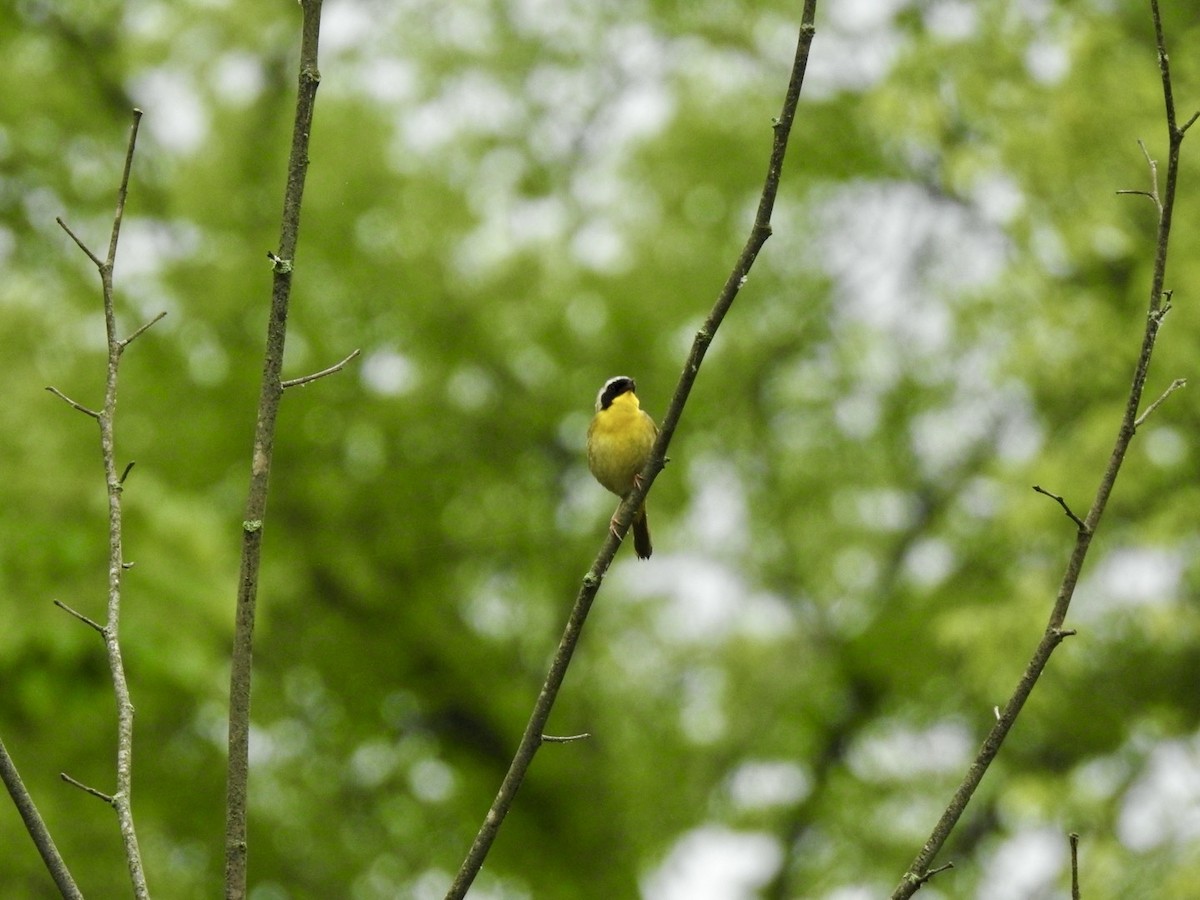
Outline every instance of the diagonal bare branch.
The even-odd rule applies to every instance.
[[[1080,530],[1087,528],[1086,523],[1075,514],[1062,496],[1051,492],[1043,488],[1039,485],[1034,485],[1033,490],[1050,498],[1056,501],[1064,511],[1068,518],[1072,520]]]
[[[1159,198],[1156,165],[1145,150],[1154,178],[1154,199],[1159,210],[1153,272],[1149,294],[1149,309],[1131,385],[1110,457],[1089,510],[1081,523],[1044,632],[1012,696],[1002,710],[933,831],[892,894],[893,900],[911,897],[924,884],[934,859],[943,847],[1006,738],[1057,646],[1074,632],[1063,627],[1093,536],[1104,512],[1130,444],[1142,419],[1137,416],[1158,333],[1169,305],[1169,295],[1163,288],[1179,164],[1179,153],[1184,134],[1176,125],[1167,54],[1157,0],[1151,0],[1167,119],[1169,150],[1165,189]]]
[[[281,389],[303,386],[317,380],[339,372],[350,362],[360,355],[361,349],[355,349],[352,353],[336,364],[320,371],[301,377],[281,382]]]
[[[115,806],[115,798],[83,783],[64,772],[59,775],[63,781],[101,800],[111,806]]]
[[[159,322],[167,315],[166,311],[163,311],[137,329],[132,333],[118,343],[122,350],[151,327]]]
[[[1142,425],[1155,410],[1176,391],[1186,386],[1187,382],[1186,379],[1178,378],[1173,381],[1157,399],[1150,404],[1140,416],[1136,419],[1134,424],[1135,428],[1140,428]]]
[[[757,213],[748,238],[709,315],[697,333],[665,415],[655,447],[632,492],[622,502],[592,567],[584,578],[558,646],[517,749],[496,796],[446,896],[446,900],[460,900],[465,896],[484,862],[539,747],[544,741],[544,729],[564,678],[596,594],[635,513],[664,464],[666,453],[705,355],[719,327],[737,297],[763,245],[771,235],[770,220],[781,179],[783,163],[814,36],[816,0],[805,0],[793,65],[780,116],[774,122],[773,145]]]
[[[46,390],[59,398],[78,411],[94,419],[99,419],[100,413],[80,404],[68,397],[58,389],[52,386],[47,386]]]
[[[98,269],[102,268],[104,264],[87,246],[82,240],[66,223],[61,217],[56,217],[56,222],[74,242],[79,248],[94,264]]]
[[[104,626],[57,599],[53,601],[56,606],[86,625],[90,627],[102,635],[105,630]]]
[[[61,894],[67,900],[82,900],[82,895],[21,778],[15,765],[2,741],[0,741],[0,778],[4,783],[36,847]]]

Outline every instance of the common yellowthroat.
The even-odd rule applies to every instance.
[[[609,379],[600,390],[595,405],[596,411],[587,432],[587,458],[590,471],[604,488],[623,498],[632,490],[649,458],[659,430],[652,418],[642,410],[635,392],[636,385],[633,377],[619,376]],[[652,545],[644,503],[636,513],[632,523],[635,552],[640,559],[651,557]]]

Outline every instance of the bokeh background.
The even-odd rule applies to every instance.
[[[1115,191],[1150,186],[1138,138],[1165,167],[1165,125],[1149,9],[1134,0],[845,0],[823,4],[771,239],[710,353],[650,501],[656,554],[644,563],[624,548],[603,588],[550,724],[555,733],[591,732],[591,741],[543,748],[472,895],[481,898],[862,898],[886,896],[923,842],[1043,630],[1075,530],[1035,482],[1086,510],[1112,444],[1144,322],[1153,253],[1152,204]],[[747,234],[795,45],[800,3],[642,0],[329,0],[286,365],[290,378],[364,351],[348,371],[287,395],[279,424],[257,628],[250,855],[253,898],[441,898],[499,784],[578,586],[616,505],[587,475],[581,447],[596,390],[612,374],[636,375],[645,408],[660,417],[690,342]],[[59,771],[111,791],[115,724],[111,685],[97,636],[53,607],[52,598],[102,618],[105,580],[105,496],[95,424],[43,391],[47,384],[95,407],[103,382],[103,329],[95,271],[53,221],[60,214],[96,249],[105,246],[132,106],[145,110],[116,275],[123,331],[168,311],[124,356],[117,427],[118,465],[137,460],[124,493],[128,560],[122,635],[137,714],[134,807],[152,891],[176,899],[221,892],[227,678],[240,527],[295,85],[300,10],[292,2],[5,0],[0,18],[0,462],[0,732],[88,897],[128,895],[112,811],[57,779]],[[1080,585],[1063,644],[940,861],[956,862],[922,897],[1059,898],[1069,890],[1067,832],[1080,833],[1085,897],[1183,898],[1200,882],[1200,593],[1195,387],[1173,395],[1138,434]],[[1176,291],[1146,395],[1196,371],[1200,314],[1200,149],[1186,145],[1168,285]],[[0,805],[0,880],[5,898],[51,897],[52,886],[8,801]],[[1200,107],[1200,13],[1194,4],[1162,0],[1182,117]]]

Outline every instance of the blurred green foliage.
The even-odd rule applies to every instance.
[[[1154,249],[1151,204],[1114,191],[1150,184],[1137,138],[1165,169],[1162,103],[1150,20],[1142,2],[824,4],[771,239],[707,361],[650,501],[656,556],[640,564],[624,549],[604,587],[550,724],[555,733],[591,732],[591,741],[543,747],[472,897],[768,897],[885,896],[920,847],[1043,629],[1074,530],[1037,482],[1084,512],[1108,456],[1141,334]],[[441,897],[506,769],[578,583],[603,535],[613,500],[589,479],[580,451],[595,391],[611,374],[635,374],[645,407],[660,416],[684,356],[749,227],[797,34],[795,3],[328,2],[323,31],[322,74],[289,333],[287,376],[315,371],[362,347],[350,370],[287,395],[276,446],[256,647],[250,865],[255,899]],[[213,897],[222,875],[225,695],[241,515],[294,91],[298,12],[287,4],[19,2],[0,21],[7,89],[0,93],[0,346],[6,402],[0,406],[0,731],[86,895],[116,898],[128,890],[111,812],[58,780],[59,771],[110,790],[114,752],[112,690],[99,642],[49,601],[103,617],[106,545],[103,484],[94,424],[42,390],[50,383],[87,406],[100,402],[103,328],[94,273],[53,220],[59,214],[95,249],[104,245],[132,106],[146,111],[116,274],[123,330],[168,312],[123,358],[117,462],[137,461],[125,490],[126,585],[121,630],[137,713],[134,808],[152,890],[168,898]],[[932,897],[1061,897],[1067,889],[1067,831],[1080,832],[1085,896],[1180,898],[1199,880],[1200,736],[1196,402],[1190,388],[1165,402],[1136,437],[1067,623],[1080,631],[1062,646],[942,858],[956,863],[921,892]],[[1195,369],[1199,157],[1186,143],[1168,284],[1174,291],[1147,398]],[[48,897],[52,887],[12,807],[0,812],[0,879],[6,897]],[[1187,4],[1164,4],[1181,117],[1200,106],[1200,20]]]

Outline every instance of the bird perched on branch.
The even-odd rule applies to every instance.
[[[658,429],[652,418],[642,410],[635,392],[636,385],[633,377],[617,376],[607,380],[597,396],[594,415],[587,433],[587,457],[589,469],[600,484],[624,499],[640,481],[640,472],[645,467],[658,434]],[[635,552],[640,559],[651,557],[652,546],[644,503],[636,512],[632,524]],[[615,531],[615,514],[610,526]]]

